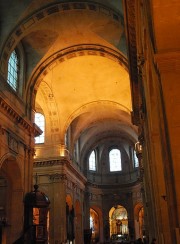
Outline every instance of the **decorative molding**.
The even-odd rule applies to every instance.
[[[49,175],[49,180],[53,181],[54,182],[58,182],[56,181],[60,182],[59,181],[63,182],[67,180],[67,178],[66,174],[62,174],[57,173]]]
[[[8,143],[9,149],[10,149],[17,154],[19,151],[19,144],[18,140],[16,140],[9,132],[8,134]]]
[[[72,10],[77,11],[92,11],[100,13],[110,18],[117,23],[117,22],[123,25],[123,16],[117,12],[110,8],[102,4],[94,2],[80,2],[76,1],[78,2],[58,3],[53,3],[48,5],[22,20],[14,29],[11,34],[7,39],[3,47],[3,51],[0,56],[1,56],[0,61],[1,59],[1,72],[3,73],[6,71],[2,69],[5,67],[5,62],[7,62],[8,55],[13,49],[16,43],[20,41],[23,36],[25,36],[26,32],[34,25],[54,14],[61,13],[67,13],[68,11],[72,12]]]
[[[84,184],[82,187],[80,183],[79,185],[78,182],[73,182],[71,176],[70,178],[67,174],[67,186],[66,184],[68,191],[69,189],[72,193],[72,191],[77,195],[79,196],[80,194],[84,193]]]
[[[138,71],[142,73],[143,67],[144,67],[145,59],[144,55],[143,54],[139,54],[137,57],[137,61]]]
[[[44,160],[46,159],[39,161],[35,161],[33,165],[34,168],[43,167],[52,167],[58,165],[66,166],[65,170],[68,172],[68,170],[73,173],[73,175],[79,179],[79,181],[80,181],[84,184],[86,184],[87,180],[85,176],[75,168],[75,164],[74,166],[73,163],[68,159],[70,158],[63,157],[58,158],[60,159]]]
[[[34,123],[33,126],[20,116],[15,110],[0,97],[0,111],[6,115],[12,121],[16,124],[18,124],[27,134],[31,134],[32,135],[37,136],[41,134],[41,131]]]
[[[112,105],[113,108],[115,108],[123,111],[129,115],[131,114],[131,111],[126,107],[121,104],[120,104],[116,102],[105,100],[97,100],[99,101],[95,101],[88,103],[87,103],[80,107],[71,114],[67,120],[65,125],[63,129],[64,133],[66,131],[69,126],[71,122],[72,121],[77,117],[83,113],[86,113],[84,112],[91,110],[89,109],[93,109],[96,105],[99,105],[108,106],[110,110]]]
[[[128,67],[127,58],[119,52],[111,48],[105,46],[94,44],[78,44],[80,45],[76,45],[60,50],[53,54],[49,57],[42,63],[39,66],[35,71],[31,78],[30,84],[35,87],[35,90],[37,89],[36,87],[38,87],[40,82],[42,82],[44,78],[48,73],[52,71],[52,64],[54,68],[56,66],[60,63],[72,58],[89,55],[102,56],[111,59],[121,65],[124,69],[128,71]],[[38,79],[39,83],[36,83]]]
[[[131,187],[136,185],[137,182],[138,184],[138,180],[131,182],[122,184],[118,183],[119,184],[113,184],[113,188],[112,185],[99,184],[95,184],[89,181],[87,183],[87,187],[90,187],[104,189],[113,189],[111,188],[116,189],[123,189],[125,187]]]
[[[34,168],[39,167],[49,167],[57,165],[64,165],[64,161],[60,160],[61,159],[57,160],[51,159],[53,160],[42,161],[38,161],[34,162],[33,166]]]
[[[28,147],[25,145],[24,144],[24,149],[26,156],[32,155],[30,156],[34,157],[35,153],[35,149],[30,147]]]
[[[139,111],[139,91],[138,62],[137,51],[136,32],[136,1],[129,0],[125,0],[127,1],[124,1],[125,7],[125,15],[127,31],[127,36],[128,46],[129,52],[128,52],[130,68],[129,72],[130,72],[131,87],[132,95],[132,106],[133,104],[132,120],[133,124],[138,125],[140,124]]]

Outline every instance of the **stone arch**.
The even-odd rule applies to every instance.
[[[104,231],[103,224],[103,216],[102,211],[98,206],[94,205],[92,205],[90,209],[91,212],[91,209],[97,213],[98,219],[97,227],[98,229],[96,238],[98,238],[100,242],[103,240],[103,229]]]
[[[110,234],[112,239],[119,237],[126,238],[126,237],[129,233],[128,222],[128,213],[126,208],[122,205],[116,205],[112,207],[109,212],[110,226]],[[123,238],[122,240],[124,240]]]
[[[94,44],[78,44],[80,45],[75,45],[56,52],[49,57],[40,64],[36,69],[29,80],[28,85],[26,89],[27,96],[27,104],[34,104],[35,98],[39,85],[43,82],[45,77],[48,73],[52,72],[53,68],[54,68],[61,63],[69,59],[81,56],[91,55],[97,56],[104,57],[112,60],[116,62],[120,65],[127,71],[128,71],[128,66],[127,59],[121,52],[105,46]]]
[[[23,185],[21,171],[19,167],[18,163],[15,157],[10,154],[6,154],[1,158],[0,177],[2,179],[4,179],[6,190],[4,193],[0,192],[5,195],[3,201],[3,205],[5,217],[7,218],[7,223],[9,224],[9,228],[7,228],[6,233],[3,237],[8,243],[13,243],[21,234],[17,229],[17,225],[19,230],[23,228],[23,213],[24,215],[23,206]],[[3,187],[0,190],[3,191]],[[21,226],[21,228],[18,227]]]
[[[134,207],[134,219],[135,235],[136,239],[141,238],[143,238],[144,222],[144,208],[142,203],[140,202],[138,202]]]
[[[45,135],[45,139],[50,138],[49,134],[50,136],[51,134],[51,139],[52,141],[55,137],[57,142],[58,140],[60,143],[60,137],[59,139],[58,134],[60,131],[60,123],[59,114],[57,106],[57,103],[55,98],[52,94],[52,90],[51,88],[46,82],[42,81],[41,85],[41,89],[37,92],[40,92],[42,95],[43,100],[42,103],[46,105],[43,108],[41,107],[43,111],[43,115],[45,116],[45,121],[48,126],[44,126],[47,128],[45,129],[49,128],[49,131],[46,131]],[[34,106],[35,108],[35,105]]]
[[[89,118],[87,122],[86,123],[86,127],[92,126],[92,122],[94,122],[90,119],[96,117],[96,124],[98,120],[99,121],[102,121],[103,117],[97,117],[99,116],[97,112],[96,115],[91,116],[91,112],[92,113],[101,107],[101,111],[107,109],[105,110],[110,111],[114,110],[116,114],[112,119],[115,119],[121,121],[123,117],[125,121],[127,116],[129,116],[130,119],[130,110],[121,104],[119,103],[107,100],[97,100],[99,101],[94,101],[83,105],[83,106],[80,107],[70,115],[63,129],[63,131],[64,135],[65,135],[70,125],[73,125],[73,122],[77,122],[75,121],[78,120],[78,129],[74,135],[72,139],[71,137],[71,145],[73,146],[75,142],[78,138],[80,133],[81,133],[84,128],[83,127],[83,123],[86,121],[82,118],[82,120],[81,117],[85,114],[87,114],[86,118]],[[71,154],[73,150],[73,148],[72,147],[71,150]],[[89,113],[89,117],[88,115]]]
[[[134,209],[134,217],[137,221],[138,220],[138,216],[139,212],[143,206],[144,205],[140,202],[139,202],[135,204]]]
[[[66,123],[64,130],[65,131],[66,131],[71,122],[77,117],[83,113],[87,113],[88,111],[92,109],[96,106],[102,106],[100,105],[105,106],[111,108],[112,108],[122,111],[120,110],[127,112],[125,113],[129,114],[129,116],[131,111],[127,108],[121,104],[113,101],[106,100],[102,100],[100,101],[95,101],[85,104],[72,113]]]
[[[112,19],[112,21],[117,22],[123,25],[123,16],[119,13],[112,9],[107,7],[100,3],[94,3],[86,1],[88,2],[84,3],[78,3],[80,2],[69,3],[63,4],[65,3],[52,3],[42,7],[38,10],[35,11],[31,14],[28,13],[26,17],[21,20],[15,27],[7,38],[3,46],[3,51],[1,54],[1,60],[2,67],[4,67],[4,63],[7,59],[8,55],[22,38],[24,37],[31,27],[32,27],[37,23],[38,23],[51,16],[58,13],[60,14],[69,11],[91,11],[93,10],[98,11],[103,14],[104,14],[104,10],[105,11],[108,17]],[[1,72],[3,72],[3,68],[1,70]]]

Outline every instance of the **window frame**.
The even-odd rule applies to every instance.
[[[97,159],[96,150],[93,149],[89,155],[88,160],[88,167],[89,171],[91,171],[96,172],[97,170]],[[94,170],[91,166],[90,168],[90,158],[93,152],[94,152],[94,167],[95,165]]]
[[[18,92],[19,88],[19,82],[20,66],[20,59],[19,54],[17,50],[18,49],[14,49],[11,53],[9,59],[8,58],[7,75],[7,82],[9,86],[14,90],[12,91]]]
[[[108,157],[109,155],[109,170],[111,173],[122,172],[122,163],[121,150],[119,148],[115,147],[113,149],[112,147],[109,151],[109,153]],[[115,150],[118,150],[119,154],[119,158],[120,162],[119,160],[120,166],[120,170],[119,168],[116,170],[112,170],[111,156],[110,155],[112,155],[112,153],[111,152]]]
[[[139,160],[136,154],[135,148],[133,151],[133,165],[135,169],[139,168]]]
[[[35,138],[35,144],[44,144],[45,142],[45,118],[44,114],[40,112],[36,112],[34,117],[34,121],[35,123],[43,132],[42,134],[36,137]],[[43,118],[43,122],[41,121],[39,122],[44,124],[42,125],[37,123],[36,120],[37,119],[36,116],[37,115],[39,114],[40,115],[38,116]]]

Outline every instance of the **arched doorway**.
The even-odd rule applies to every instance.
[[[127,240],[128,238],[129,231],[128,228],[128,220],[127,211],[124,207],[120,205],[115,205],[117,206],[112,207],[110,211],[109,210],[110,228],[110,234],[111,240]]]
[[[99,240],[100,236],[99,229],[100,229],[99,222],[99,216],[98,214],[94,209],[90,208],[90,227],[92,230],[92,241],[93,243],[97,243]]]
[[[23,195],[22,182],[21,173],[19,167],[19,166],[16,160],[13,156],[9,156],[1,162],[0,163],[1,167],[0,168],[0,204],[0,217],[2,224],[1,222],[0,238],[1,242],[0,243],[12,243],[22,235],[23,225],[23,216],[24,212],[23,201]]]
[[[135,221],[135,237],[138,238],[143,238],[144,232],[143,234],[144,230],[144,208],[142,204],[140,203],[136,204],[136,205],[134,209]]]

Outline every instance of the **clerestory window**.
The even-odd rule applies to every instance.
[[[96,158],[95,151],[93,150],[90,155],[89,158],[89,170],[96,171]]]
[[[35,113],[35,123],[43,132],[40,136],[36,137],[35,138],[35,142],[36,144],[40,143],[44,143],[45,133],[45,118],[43,114],[39,113]]]
[[[7,82],[16,92],[18,88],[18,80],[19,76],[18,78],[19,66],[19,61],[18,56],[15,50],[11,53],[9,60],[8,61],[8,69]]]
[[[122,170],[121,157],[121,153],[119,149],[112,149],[109,153],[109,158],[110,170],[111,172],[120,171]]]
[[[136,154],[136,153],[134,149],[134,166],[135,168],[139,167],[139,161]]]

